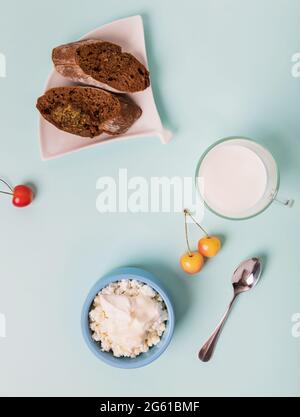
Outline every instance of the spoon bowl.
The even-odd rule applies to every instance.
[[[249,290],[253,288],[257,283],[261,275],[262,269],[262,263],[258,258],[254,257],[242,262],[236,269],[233,274],[232,281],[233,288],[236,295]]]

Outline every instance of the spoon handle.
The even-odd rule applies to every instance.
[[[212,356],[219,336],[227,319],[230,312],[233,304],[236,299],[237,295],[238,294],[235,294],[227,309],[220,322],[214,331],[209,338],[202,347],[198,355],[199,359],[203,361],[204,362],[206,362],[210,360]]]

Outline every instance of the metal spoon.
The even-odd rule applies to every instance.
[[[261,261],[257,258],[254,257],[241,263],[234,272],[232,278],[232,283],[234,291],[234,295],[231,301],[227,310],[221,320],[219,324],[214,331],[210,337],[205,343],[199,352],[198,356],[200,360],[206,362],[210,360],[213,354],[216,343],[225,323],[233,304],[236,299],[238,295],[253,288],[257,283],[261,275],[262,267]]]

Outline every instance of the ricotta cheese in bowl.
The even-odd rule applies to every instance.
[[[120,368],[127,369],[139,368],[148,365],[162,355],[170,344],[174,332],[175,322],[174,306],[171,298],[164,286],[157,277],[142,268],[125,267],[116,269],[100,279],[92,286],[84,302],[81,315],[81,327],[84,340],[92,353],[99,359],[109,365]]]
[[[112,352],[115,357],[127,357],[134,358],[140,354],[146,352],[153,346],[159,343],[160,339],[166,328],[166,322],[168,319],[168,313],[164,302],[159,294],[152,288],[146,284],[133,279],[121,279],[123,280],[111,283],[102,289],[94,298],[92,307],[89,313],[89,323],[93,339],[100,344],[101,351]]]

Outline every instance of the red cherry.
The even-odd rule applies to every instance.
[[[28,186],[24,185],[18,185],[14,187],[13,192],[13,197],[12,202],[14,206],[19,207],[24,207],[28,205],[32,202],[33,198],[33,193],[32,189]]]

